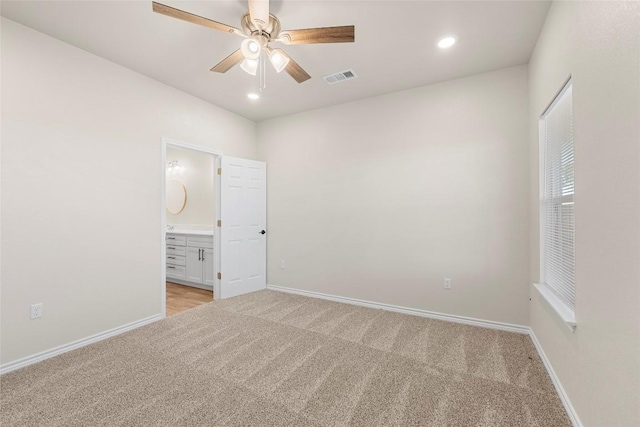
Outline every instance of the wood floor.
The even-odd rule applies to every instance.
[[[170,316],[198,306],[213,300],[213,292],[209,290],[200,289],[192,287],[175,284],[176,283],[166,282],[166,315]]]

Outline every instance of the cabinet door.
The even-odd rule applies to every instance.
[[[202,284],[203,282],[203,266],[202,268],[203,263],[201,259],[202,250],[199,248],[186,247],[186,280],[192,282]]]
[[[214,284],[214,270],[213,253],[213,249],[202,249],[204,254],[203,269],[203,284],[213,286]]]

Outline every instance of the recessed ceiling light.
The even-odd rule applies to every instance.
[[[249,99],[254,100],[255,100],[259,99],[259,95],[255,93],[250,93],[247,95]]]
[[[439,48],[444,49],[450,48],[452,46],[456,43],[456,38],[451,36],[449,36],[443,38],[439,40],[437,44]]]

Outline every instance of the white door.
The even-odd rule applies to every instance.
[[[202,257],[202,249],[198,248],[190,247],[186,247],[186,280],[192,282],[198,283],[202,283],[203,276]]]
[[[227,298],[259,290],[266,288],[266,163],[256,161],[222,156],[221,161],[221,228],[221,287],[220,298]]]

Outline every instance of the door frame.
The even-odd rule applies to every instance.
[[[167,160],[166,151],[167,147],[171,147],[191,150],[196,151],[214,156],[214,200],[215,202],[213,224],[214,224],[213,243],[214,248],[214,288],[213,290],[214,298],[219,298],[221,291],[221,282],[215,272],[220,271],[220,256],[221,242],[219,229],[216,222],[220,219],[221,205],[220,207],[221,195],[221,181],[219,176],[216,171],[220,168],[222,152],[205,147],[199,146],[168,138],[163,137],[161,140],[161,181],[160,185],[161,201],[160,209],[161,211],[161,231],[160,235],[161,261],[161,281],[160,286],[161,308],[161,314],[163,318],[166,317],[166,240],[167,226],[166,203],[166,178]]]

